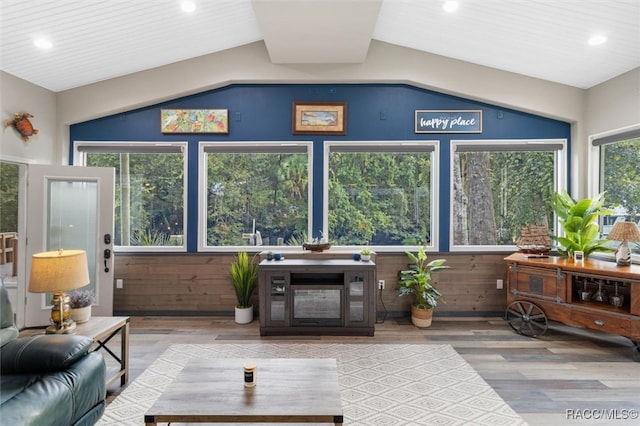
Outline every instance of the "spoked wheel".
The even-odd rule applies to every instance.
[[[541,309],[535,304],[525,301],[514,301],[506,308],[505,318],[511,327],[519,334],[529,337],[537,337],[542,335],[547,331],[548,325],[547,317]]]

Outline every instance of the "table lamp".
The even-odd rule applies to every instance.
[[[616,252],[616,261],[618,266],[631,266],[631,252],[629,248],[628,242],[631,241],[633,242],[640,241],[640,231],[634,222],[617,222],[607,236],[607,239],[621,241],[621,243]]]
[[[44,293],[52,292],[53,296],[51,301],[52,307],[50,320],[51,324],[45,331],[49,334],[60,334],[71,333],[76,329],[76,324],[70,317],[69,297],[66,291],[82,287],[90,283],[86,252],[83,250],[60,250],[38,253],[32,256],[31,270],[29,284],[29,292]]]

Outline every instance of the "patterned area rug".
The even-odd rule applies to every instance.
[[[247,344],[173,345],[166,351],[110,404],[98,425],[143,425],[145,413],[191,358],[236,358],[249,359],[272,358],[336,358],[345,420],[344,425],[371,425],[381,426],[404,425],[495,425],[527,425],[450,345],[432,344],[283,344],[257,343]]]

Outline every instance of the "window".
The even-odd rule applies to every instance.
[[[438,143],[433,141],[423,142],[360,142],[354,143],[325,142],[325,233],[334,244],[348,246],[353,245],[384,246],[388,250],[409,246],[426,245],[433,248],[436,241],[437,221],[435,211],[437,203],[437,174]]]
[[[597,182],[592,183],[595,188],[594,193],[605,192],[605,202],[609,205],[615,205],[614,214],[602,218],[601,228],[603,235],[607,235],[617,221],[633,221],[640,226],[640,171],[639,167],[640,161],[640,126],[592,138],[592,165],[597,172],[592,175],[596,176]],[[640,255],[640,248],[639,244],[629,243],[633,254]],[[614,248],[619,244],[613,243]]]
[[[506,141],[467,141],[452,141],[451,171],[451,231],[450,238],[452,250],[513,250],[523,225],[542,225],[548,228],[551,235],[554,231],[554,218],[550,203],[553,192],[565,188],[566,140]]]
[[[270,246],[290,245],[299,246],[306,240],[310,226],[310,201],[312,148],[311,143],[257,142],[200,142],[199,204],[200,208],[199,246],[201,250],[259,245]]]
[[[185,205],[186,195],[187,170],[186,161],[187,142],[177,143],[129,142],[76,142],[75,163],[87,166],[114,167],[116,172],[114,244],[119,251],[186,251]]]

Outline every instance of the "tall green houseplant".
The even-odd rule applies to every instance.
[[[239,252],[236,258],[231,265],[231,278],[237,301],[237,307],[242,309],[252,307],[251,297],[255,288],[258,274],[258,267],[253,258],[251,260],[246,252]]]
[[[427,327],[431,324],[432,310],[442,298],[442,294],[432,285],[432,274],[451,267],[443,265],[447,259],[437,259],[429,261],[424,248],[421,246],[416,254],[408,251],[406,253],[410,261],[409,269],[399,271],[399,281],[398,296],[414,295],[415,300],[412,304],[411,315],[412,323],[419,327]]]
[[[563,191],[554,193],[552,200],[552,206],[564,231],[565,236],[554,236],[555,240],[561,245],[558,249],[559,254],[573,256],[574,251],[583,251],[585,256],[595,252],[613,252],[609,240],[600,238],[599,227],[597,220],[599,216],[609,215],[613,213],[612,209],[604,206],[604,191],[593,198],[586,198],[575,202],[564,189]]]

